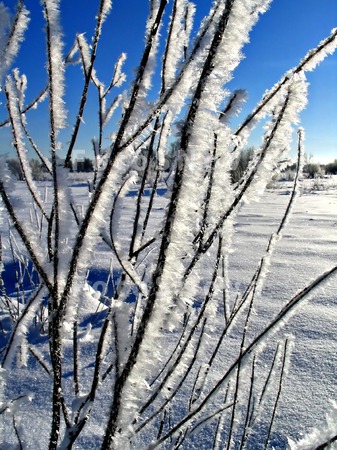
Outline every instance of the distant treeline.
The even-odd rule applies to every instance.
[[[324,175],[337,175],[337,159],[330,163],[326,164],[321,164],[313,162],[311,156],[306,155],[306,160],[303,168],[303,172],[306,177],[311,178]],[[239,156],[235,161],[234,165],[231,172],[232,180],[234,183],[239,181],[247,169],[251,161],[254,157],[255,149],[253,146],[242,150]],[[89,158],[84,158],[74,162],[70,161],[70,172],[85,173],[89,173],[94,171],[94,162]],[[44,180],[49,178],[49,175],[44,164],[36,159],[32,159],[29,161],[33,179],[38,180]],[[17,180],[22,181],[24,178],[21,164],[17,158],[11,158],[6,161],[10,172],[14,175]],[[283,173],[295,171],[296,169],[296,163],[287,165],[283,172]],[[171,166],[173,157],[170,159],[167,157],[168,166]],[[138,170],[143,166],[139,165]]]
[[[43,163],[36,159],[30,159],[29,163],[31,168],[32,176],[34,180],[41,181],[49,178],[50,176],[47,169]],[[81,160],[77,160],[74,162],[70,161],[70,172],[85,172],[89,173],[94,171],[94,164],[92,160],[88,158],[85,158]],[[24,179],[23,171],[20,162],[17,158],[11,158],[6,161],[8,168],[17,180],[21,181],[25,180]]]
[[[326,164],[321,164],[312,162],[310,157],[309,157],[303,167],[303,174],[308,178],[313,178],[326,175],[337,175],[337,159],[330,163]],[[296,163],[288,166],[284,171],[295,171],[296,167]]]

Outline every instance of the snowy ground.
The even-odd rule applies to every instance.
[[[279,431],[291,437],[298,437],[312,427],[324,424],[326,411],[331,407],[329,400],[336,400],[337,336],[336,316],[337,312],[337,282],[336,278],[315,293],[301,305],[285,327],[284,332],[292,336],[295,343],[291,359],[291,364],[278,411]],[[284,300],[291,298],[294,294],[322,272],[337,264],[337,191],[307,191],[297,201],[291,219],[275,252],[263,294],[263,303],[259,304],[255,312],[257,321],[267,321],[269,316],[276,312]],[[287,201],[287,191],[276,191],[268,193],[262,202],[244,207],[238,217],[237,227],[241,230],[237,237],[232,267],[241,277],[243,272],[248,272],[258,252],[259,247],[276,225],[281,212],[279,206]]]
[[[282,390],[276,421],[279,448],[286,448],[286,437],[298,439],[314,427],[325,426],[325,414],[330,410],[330,401],[337,401],[336,387],[337,353],[337,277],[318,290],[300,306],[285,326],[282,334],[290,336],[294,343],[288,374]],[[277,244],[270,269],[259,303],[255,305],[253,318],[257,330],[279,311],[284,303],[319,274],[337,264],[337,181],[330,179],[319,185],[307,180],[301,196],[297,199],[291,219],[284,232],[282,241]],[[276,230],[285,205],[288,201],[290,189],[285,183],[267,192],[259,203],[244,205],[236,218],[233,249],[230,259],[230,278],[233,291],[238,290],[250,279],[259,259],[263,253],[271,233]],[[36,367],[36,362],[29,360],[28,367],[16,367],[11,373],[4,388],[4,397],[24,395],[29,392],[33,394],[32,402],[23,399],[20,409],[21,423],[17,424],[24,439],[26,449],[47,449],[48,431],[43,425],[50,412],[45,410],[46,400],[50,395],[48,375]],[[82,444],[75,448],[97,448],[96,436],[101,432],[104,419],[104,395],[98,409],[84,433]],[[96,250],[92,266],[98,270],[93,270],[89,282],[97,288],[104,282],[111,260],[105,257],[103,247]],[[12,415],[4,413],[0,418],[0,450],[15,448],[17,440],[13,433]],[[72,189],[74,196],[79,204],[86,201],[86,184],[75,183]],[[89,340],[87,347],[83,347],[81,363],[84,370],[90,370],[92,348]],[[10,261],[9,248],[6,239],[7,225],[4,220],[1,226],[5,263]],[[129,217],[134,207],[134,198],[129,196],[124,199],[125,218]],[[155,210],[159,219],[166,200],[161,195],[156,199]],[[40,339],[39,348],[43,351],[47,339]],[[19,183],[17,187],[24,203],[22,187]],[[198,449],[204,448],[201,438]],[[6,317],[0,317],[4,324]]]

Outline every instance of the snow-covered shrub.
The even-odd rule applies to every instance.
[[[321,176],[323,172],[318,163],[309,163],[305,165],[303,169],[303,173],[309,178],[313,179]]]
[[[242,57],[242,48],[259,16],[268,9],[270,0],[215,0],[195,39],[190,39],[196,5],[186,0],[152,0],[146,28],[145,49],[129,90],[121,94],[117,89],[126,80],[123,72],[124,54],[117,60],[112,78],[105,85],[94,66],[105,19],[111,8],[111,0],[100,0],[94,37],[78,34],[73,46],[65,58],[58,0],[41,1],[46,23],[46,62],[48,82],[34,102],[25,104],[26,78],[17,70],[9,71],[27,24],[27,10],[21,0],[16,15],[1,37],[4,85],[8,118],[1,126],[10,125],[29,200],[21,203],[6,167],[0,166],[0,191],[2,206],[11,222],[11,235],[25,247],[25,255],[39,279],[13,299],[3,285],[1,319],[11,327],[1,329],[3,394],[0,415],[5,418],[5,446],[17,441],[22,449],[27,438],[33,448],[151,448],[194,448],[202,438],[202,448],[260,448],[269,444],[292,344],[291,339],[276,334],[287,317],[309,292],[337,271],[336,266],[321,275],[281,307],[278,313],[255,329],[254,309],[268,271],[271,255],[281,235],[297,193],[301,162],[303,129],[298,132],[299,162],[290,199],[279,225],[262,252],[251,280],[234,288],[228,274],[235,216],[242,203],[257,199],[285,157],[308,92],[305,74],[336,48],[337,29],[264,95],[254,111],[234,130],[230,125],[230,115],[241,107],[242,91],[230,93],[225,88]],[[92,143],[96,165],[86,198],[78,205],[72,194],[69,170],[87,102],[89,88],[97,91],[99,120],[97,136]],[[64,162],[58,158],[60,132],[67,123],[65,76],[69,65],[78,64],[84,76],[80,104]],[[47,97],[49,102],[49,155],[41,152],[29,132],[29,112]],[[233,184],[231,174],[234,161],[246,144],[251,131],[261,119],[268,119],[261,146],[255,150],[243,175]],[[35,181],[27,157],[27,145],[31,146],[52,180],[43,192]],[[165,153],[170,146],[174,128],[178,130],[177,154],[168,179]],[[104,127],[117,111],[120,115],[108,148],[104,148]],[[16,392],[29,384],[36,394],[29,403]],[[158,97],[151,90],[151,82],[160,80]],[[141,171],[134,168],[141,155],[146,156]],[[158,195],[163,178],[168,186],[162,198]],[[163,14],[169,9],[171,14],[168,25]]]
[[[337,187],[337,182],[336,177],[325,177],[321,176],[323,177],[316,177],[312,180],[308,180],[305,184],[304,189],[306,191],[322,191],[335,190]]]

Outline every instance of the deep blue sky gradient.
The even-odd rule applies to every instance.
[[[245,105],[240,120],[244,118],[261,98],[265,90],[271,88],[282,76],[288,70],[298,64],[299,60],[322,39],[328,36],[332,28],[337,27],[337,4],[335,0],[274,0],[269,11],[263,15],[251,34],[251,43],[244,48],[245,58],[234,74],[234,78],[229,86],[231,89],[244,88],[248,90],[248,100]],[[310,83],[309,98],[309,105],[302,115],[302,125],[306,130],[306,152],[322,162],[331,161],[337,157],[337,54],[327,58],[313,73],[307,74]],[[148,8],[148,0],[114,0],[112,13],[105,24],[97,58],[97,74],[108,85],[116,59],[121,52],[126,52],[128,57],[125,67],[129,82],[139,62],[144,45],[144,31]],[[14,65],[20,67],[21,72],[26,73],[28,78],[27,103],[44,88],[46,80],[45,62],[44,22],[40,4],[37,0],[26,0],[27,7],[31,12],[31,22],[19,55]],[[68,52],[77,32],[85,32],[89,40],[93,32],[95,24],[94,18],[98,7],[98,0],[62,0],[61,4],[62,10],[62,24],[65,40],[65,52]],[[71,128],[79,102],[83,77],[78,66],[72,66],[67,69],[67,103],[69,128],[63,131],[60,136],[64,149],[70,136]],[[30,130],[42,150],[48,152],[48,103],[45,102],[27,116]],[[92,91],[77,147],[91,157],[91,139],[97,132],[97,112],[95,91]],[[198,24],[207,12],[211,4],[211,0],[196,0],[197,11],[196,24]],[[2,131],[0,153],[15,152],[10,147],[11,136],[8,130]],[[261,129],[253,133],[252,144],[258,145],[261,138]],[[3,3],[12,8],[14,1],[8,0]],[[112,125],[107,130],[107,134],[114,130]],[[3,107],[0,118],[4,118]]]

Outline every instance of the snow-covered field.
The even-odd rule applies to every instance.
[[[337,324],[337,280],[335,276],[321,288],[317,289],[298,307],[279,333],[288,337],[293,344],[286,377],[283,383],[274,426],[274,444],[278,449],[287,448],[287,437],[297,441],[314,427],[325,428],[326,415],[330,410],[332,401],[337,401]],[[287,301],[317,276],[337,264],[337,183],[327,180],[329,186],[323,190],[313,190],[313,181],[307,181],[301,195],[297,199],[291,218],[284,231],[282,240],[277,243],[261,295],[253,310],[251,330],[259,331],[273,318]],[[3,372],[2,401],[23,396],[21,400],[14,402],[11,408],[0,415],[0,449],[7,450],[17,448],[16,427],[26,449],[42,450],[48,447],[50,411],[47,406],[51,393],[50,377],[30,355],[25,362],[20,356],[13,362],[11,368]],[[229,261],[229,279],[232,292],[241,291],[252,276],[259,260],[264,253],[270,234],[276,230],[289,198],[290,188],[284,183],[266,192],[260,202],[243,205],[235,219],[232,251]],[[83,321],[79,333],[83,333],[81,353],[81,378],[92,371],[93,337],[104,316],[104,306],[97,300],[98,296],[89,290],[87,298],[91,301],[84,305]],[[76,449],[99,448],[100,434],[104,427],[107,395],[100,391],[96,407]],[[116,271],[118,267],[117,261],[112,261],[102,245],[95,251],[88,282],[96,289],[103,290],[111,264]],[[11,293],[8,288],[14,267],[10,265],[11,251],[8,241],[8,224],[5,219],[1,224],[3,259],[8,273],[3,273],[9,294],[14,297],[15,285]],[[87,200],[87,188],[85,184],[75,183],[72,188],[73,195],[79,205]],[[134,210],[134,198],[131,194],[123,199],[123,221],[127,222]],[[47,336],[34,335],[30,330],[27,335],[42,353],[46,352]],[[2,308],[0,335],[1,347],[5,341],[7,316]],[[166,203],[165,196],[157,196],[154,209],[159,221],[162,209]],[[95,320],[90,331],[85,311],[88,315],[95,312]],[[208,449],[202,435],[195,447]],[[18,184],[16,188],[25,204],[23,185]],[[72,368],[65,363],[65,378],[70,377]],[[223,361],[230,361],[232,349],[230,345]],[[238,336],[234,333],[228,338],[234,342]],[[256,444],[252,444],[252,449],[263,448]],[[16,419],[15,428],[13,424],[13,412]],[[41,192],[46,187],[41,184]],[[275,338],[272,334],[269,339]]]
[[[278,431],[283,435],[297,438],[314,426],[324,426],[326,412],[330,410],[332,401],[336,401],[337,337],[336,315],[337,311],[337,277],[332,281],[316,291],[299,307],[284,328],[284,333],[292,337],[294,343],[288,375],[282,393],[277,415]],[[285,300],[290,298],[318,275],[337,264],[337,191],[316,191],[304,193],[298,198],[290,221],[275,251],[262,296],[262,301],[255,309],[256,322],[268,322],[268,317],[276,313]],[[281,205],[287,201],[287,189],[267,193],[261,203],[245,206],[238,216],[237,225],[238,230],[233,257],[232,270],[238,274],[238,281],[253,266],[259,250],[277,223],[281,213]]]

